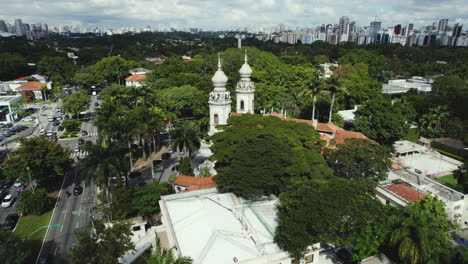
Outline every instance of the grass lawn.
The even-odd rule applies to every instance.
[[[446,175],[448,176],[438,177],[440,178],[435,178],[436,181],[458,191],[463,193],[463,188],[462,186],[458,184],[457,180],[455,179],[453,175]]]
[[[15,232],[18,236],[26,241],[30,248],[32,252],[31,256],[30,263],[35,263],[36,259],[38,255],[45,235],[47,230],[47,227],[41,229],[32,235],[29,235],[41,227],[48,226],[52,215],[53,210],[51,210],[39,216],[22,216],[19,221],[17,226]]]

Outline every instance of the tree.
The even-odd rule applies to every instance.
[[[191,166],[191,162],[189,157],[181,157],[179,163],[178,168],[178,172],[184,175],[193,176],[193,171]]]
[[[30,138],[21,138],[20,140],[21,146],[15,151],[17,155],[9,158],[5,160],[2,166],[3,175],[7,175],[11,179],[16,179],[22,182],[29,182],[29,176],[41,186],[46,186],[55,182],[65,176],[66,172],[71,169],[72,161],[70,158],[71,151],[69,149],[65,149],[59,144],[44,137],[34,137]]]
[[[315,77],[313,78],[311,78],[306,84],[307,89],[310,91],[310,95],[312,98],[313,107],[312,114],[312,120],[315,120],[315,111],[316,101],[316,97],[320,92],[323,88],[323,83],[324,82],[319,79],[317,74],[313,76]]]
[[[106,79],[110,83],[115,82],[121,85],[123,78],[129,74],[128,72],[132,65],[124,59],[118,56],[114,56],[112,57],[104,58],[97,62],[94,66],[95,75],[102,79]]]
[[[112,199],[111,206],[112,216],[114,220],[123,220],[127,219],[136,215],[136,211],[132,206],[132,201],[131,197],[135,197],[134,196],[136,189],[132,187],[119,187],[111,191],[112,195]]]
[[[283,249],[287,251],[294,257],[300,259],[307,247],[318,242],[325,242],[342,245],[365,226],[371,226],[384,216],[383,206],[372,194],[376,183],[360,180],[349,181],[341,180],[331,180],[327,182],[312,180],[292,180],[287,190],[279,195],[281,204],[278,208],[278,224],[275,235],[275,242]]]
[[[414,110],[411,105],[405,102],[397,102],[393,103],[387,99],[381,96],[366,102],[355,111],[355,121],[354,126],[356,130],[361,132],[370,138],[384,145],[391,145],[395,141],[407,135],[409,129],[413,121],[415,114]]]
[[[50,203],[46,189],[41,188],[34,191],[27,191],[22,193],[19,199],[17,206],[17,211],[24,215],[39,215],[43,213],[48,209],[49,209]]]
[[[331,95],[330,110],[329,114],[329,118],[328,122],[331,122],[332,120],[333,107],[334,105],[336,93],[340,92],[345,94],[347,93],[347,89],[345,86],[341,85],[339,80],[337,77],[333,76],[332,76],[327,80],[326,87],[329,92],[330,90]]]
[[[62,106],[65,111],[72,114],[77,118],[79,113],[87,110],[92,97],[88,96],[85,91],[81,90],[82,91],[77,91],[63,99],[63,103]]]
[[[15,234],[10,231],[6,230],[0,230],[0,257],[3,263],[8,264],[20,264],[27,263],[28,259],[31,255],[31,251],[27,244],[26,244]]]
[[[134,246],[131,240],[132,231],[130,229],[130,224],[127,222],[113,222],[106,225],[100,221],[95,221],[93,223],[94,229],[89,228],[83,231],[79,231],[75,233],[78,241],[70,250],[69,257],[70,261],[74,264],[115,264],[119,263],[118,258],[125,254],[128,250],[133,250]]]
[[[465,161],[464,162],[458,169],[453,172],[454,176],[457,181],[458,184],[462,186],[465,194],[468,193],[468,157],[465,157]]]
[[[346,139],[344,144],[338,144],[336,149],[329,148],[325,150],[324,155],[326,158],[328,164],[334,171],[334,175],[350,179],[356,179],[363,178],[378,181],[384,179],[388,171],[387,165],[388,153],[387,149],[370,140],[353,138],[351,139]]]
[[[439,226],[439,223],[432,214],[416,206],[402,207],[398,213],[389,219],[389,226],[392,231],[389,236],[387,248],[391,249],[390,255],[398,259],[399,263],[409,264],[426,263],[440,263],[441,254],[450,247],[449,230]]]
[[[314,56],[313,60],[315,64],[322,64],[326,63],[330,61],[329,57],[325,55],[317,55],[315,56]]]
[[[136,212],[140,216],[146,217],[150,217],[160,212],[160,209],[158,205],[158,200],[159,202],[161,196],[174,193],[172,186],[168,183],[164,183],[160,184],[153,183],[144,187],[143,189],[136,191],[134,196],[132,200],[132,207]]]
[[[67,131],[71,132],[75,131],[78,132],[80,130],[81,126],[81,122],[77,120],[71,119],[64,119],[61,124]]]
[[[157,236],[156,241],[156,247],[153,252],[149,258],[147,263],[150,264],[191,264],[193,260],[189,257],[185,257],[175,258],[173,254],[173,249],[165,249],[161,248],[159,239]]]
[[[55,82],[63,83],[67,83],[71,80],[74,75],[75,69],[75,65],[69,61],[66,57],[52,57],[44,56],[39,60],[37,64],[37,68],[40,73],[45,75],[49,77],[49,79]]]
[[[185,121],[180,125],[175,127],[175,129],[171,131],[172,144],[172,148],[175,150],[179,149],[185,152],[188,152],[190,156],[194,152],[199,149],[201,142],[198,129],[194,122],[189,121]]]
[[[15,79],[21,76],[25,76],[31,74],[33,70],[32,68],[28,67],[26,59],[20,55],[8,52],[9,53],[0,53],[0,81],[6,81]]]
[[[429,137],[435,137],[443,135],[445,130],[446,125],[448,120],[449,114],[447,110],[447,106],[440,106],[440,105],[430,109],[428,113],[423,115],[419,121],[421,130],[423,134]]]

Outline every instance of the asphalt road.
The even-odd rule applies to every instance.
[[[7,215],[11,214],[16,213],[16,206],[18,198],[18,194],[16,191],[18,188],[11,186],[8,193],[13,195],[16,199],[12,206],[11,206],[7,208],[0,208],[0,224],[3,223]],[[21,187],[20,189],[22,189]]]

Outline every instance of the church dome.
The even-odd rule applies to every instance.
[[[215,88],[219,87],[220,88],[225,87],[225,86],[228,81],[228,79],[224,72],[220,69],[218,69],[212,78],[212,81]]]
[[[250,78],[251,74],[252,74],[252,70],[248,64],[246,63],[244,63],[239,71],[239,72],[241,76],[241,78]]]

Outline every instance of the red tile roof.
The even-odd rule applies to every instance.
[[[213,176],[209,177],[197,177],[182,175],[178,175],[173,183],[176,185],[186,186],[187,187],[196,185],[200,185],[217,184],[214,182],[214,178]]]
[[[43,87],[48,85],[45,83],[33,81],[32,82],[28,82],[23,84],[15,89],[19,91],[30,90],[39,90]]]
[[[403,184],[394,184],[384,187],[385,188],[408,201],[413,201],[418,200],[424,197],[425,196],[421,193]]]
[[[15,80],[25,80],[31,77],[25,76],[24,77],[20,77]]]
[[[365,135],[359,132],[350,131],[342,130],[337,130],[334,135],[334,137],[336,144],[344,144],[346,139],[350,138],[369,139]]]
[[[132,75],[124,79],[127,81],[140,81],[148,79],[146,75],[136,74],[134,75]]]

